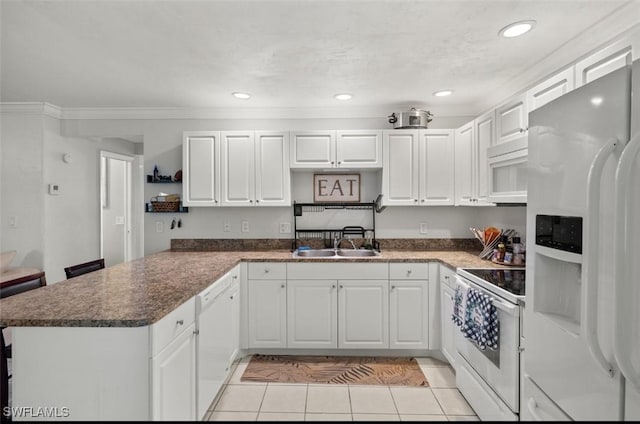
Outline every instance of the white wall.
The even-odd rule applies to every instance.
[[[44,241],[42,236],[44,229],[43,143],[43,117],[41,113],[2,113],[0,129],[1,156],[0,185],[0,251],[16,250],[17,254],[11,266],[34,267],[42,270],[44,262]],[[15,220],[16,228],[10,228],[10,220]]]

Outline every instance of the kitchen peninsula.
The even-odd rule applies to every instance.
[[[387,264],[420,263],[433,265],[436,274],[440,265],[455,267],[499,267],[466,251],[384,250],[381,256],[362,258],[324,259],[294,259],[289,250],[249,251],[188,251],[168,250],[4,299],[0,303],[0,325],[13,327],[13,407],[33,407],[67,408],[69,417],[49,417],[14,416],[14,420],[41,418],[49,419],[118,420],[197,419],[194,406],[185,414],[177,414],[169,400],[196,404],[195,365],[196,316],[195,297],[233,271],[240,277],[241,295],[246,293],[249,264],[258,263],[283,265],[297,262],[323,264],[330,268],[332,263],[351,264],[365,266],[370,263]],[[239,310],[241,323],[248,305],[244,299]],[[437,293],[437,274],[429,289],[430,293]],[[437,296],[430,296],[430,304],[438,305]],[[247,348],[246,343],[241,341],[238,347]],[[240,334],[244,341],[247,337],[241,329]]]

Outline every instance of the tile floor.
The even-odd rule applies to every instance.
[[[447,363],[431,358],[416,358],[431,387],[318,384],[270,383],[241,382],[240,379],[251,357],[247,356],[236,362],[236,368],[219,397],[212,404],[204,420],[214,421],[475,421],[479,419],[455,386],[455,376],[452,369]]]

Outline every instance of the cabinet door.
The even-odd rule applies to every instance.
[[[446,285],[441,285],[441,322],[442,344],[441,343],[442,352],[453,368],[456,369],[456,360],[455,360],[457,353],[455,349],[454,337],[457,330],[451,318],[454,302],[454,291]]]
[[[473,185],[474,181],[473,176],[475,172],[474,156],[473,152],[475,143],[474,138],[474,121],[466,124],[455,131],[454,145],[455,159],[455,205],[470,205],[473,203],[474,195]]]
[[[341,130],[336,132],[336,154],[337,166],[340,168],[382,168],[382,131],[378,130]]]
[[[383,170],[382,183],[383,205],[418,205],[419,189],[419,164],[418,131],[412,130],[392,130],[383,132]]]
[[[330,168],[335,167],[335,131],[306,131],[304,132],[291,132],[291,143],[290,168]]]
[[[151,359],[152,379],[152,421],[162,420],[179,421],[196,421],[196,353],[195,324],[191,324],[163,350]]]
[[[255,132],[255,201],[257,206],[289,206],[291,202],[289,156],[289,132]]]
[[[221,204],[224,206],[246,206],[254,204],[255,194],[255,167],[254,136],[253,132],[237,132],[221,132],[221,177],[222,189]]]
[[[517,151],[506,154],[493,157],[489,159],[489,167],[490,173],[489,177],[490,191],[489,200],[494,202],[505,203],[526,203],[527,199],[527,165],[528,149],[522,149]]]
[[[549,78],[527,91],[527,108],[529,112],[534,110],[565,94],[574,89],[575,85],[574,78],[574,67],[570,67]]]
[[[248,280],[247,284],[248,304],[249,308],[248,315],[249,348],[255,348],[261,347],[274,348],[287,347],[286,328],[287,297],[286,286],[286,280],[280,279],[274,280]]]
[[[638,50],[638,46],[633,46],[633,41],[630,37],[626,37],[611,44],[601,49],[575,64],[576,87],[580,87],[618,69],[631,64],[634,57],[634,47]],[[636,50],[635,54],[637,57],[638,53]]]
[[[454,205],[454,130],[419,130],[419,156],[420,160],[419,167],[419,176],[420,205]]]
[[[495,114],[496,120],[496,137],[495,144],[498,145],[509,142],[516,141],[526,136],[526,132],[528,129],[528,112],[526,106],[526,98],[525,93],[514,97],[496,108]]]
[[[476,167],[473,175],[472,182],[475,191],[474,198],[474,205],[479,206],[485,206],[492,205],[488,200],[489,193],[488,172],[489,168],[487,152],[489,147],[494,143],[495,137],[495,113],[493,110],[478,117],[474,122],[475,143],[473,151],[473,161]]]
[[[337,348],[337,303],[336,292],[337,284],[336,280],[288,280],[287,299],[287,331],[289,348]]]
[[[183,132],[183,192],[182,201],[184,206],[216,206],[220,203],[218,199],[220,171],[219,167],[219,132]]]
[[[389,290],[388,280],[338,280],[339,289],[338,293],[338,348],[389,348]]]
[[[428,281],[422,280],[390,280],[390,314],[389,318],[390,330],[390,348],[403,349],[429,349],[429,320]]]

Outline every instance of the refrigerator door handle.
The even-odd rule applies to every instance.
[[[585,311],[584,326],[585,337],[592,357],[609,376],[613,377],[613,367],[604,356],[598,340],[597,331],[598,269],[599,223],[600,193],[600,184],[603,170],[607,160],[614,150],[618,140],[614,138],[606,141],[605,145],[599,150],[591,164],[588,175],[587,190],[587,212],[586,216],[587,240],[587,257],[583,264],[583,274],[585,291],[583,311]]]
[[[629,264],[635,258],[629,255],[632,238],[627,229],[627,224],[632,218],[627,201],[630,189],[635,187],[636,182],[631,181],[633,166],[640,151],[640,134],[636,134],[627,144],[620,157],[615,176],[615,202],[614,257],[614,326],[613,330],[614,348],[614,354],[621,371],[628,382],[632,384],[640,392],[640,372],[635,369],[632,360],[633,324],[629,318],[633,315],[634,302],[630,295],[633,291],[633,285],[637,280],[630,275]]]

